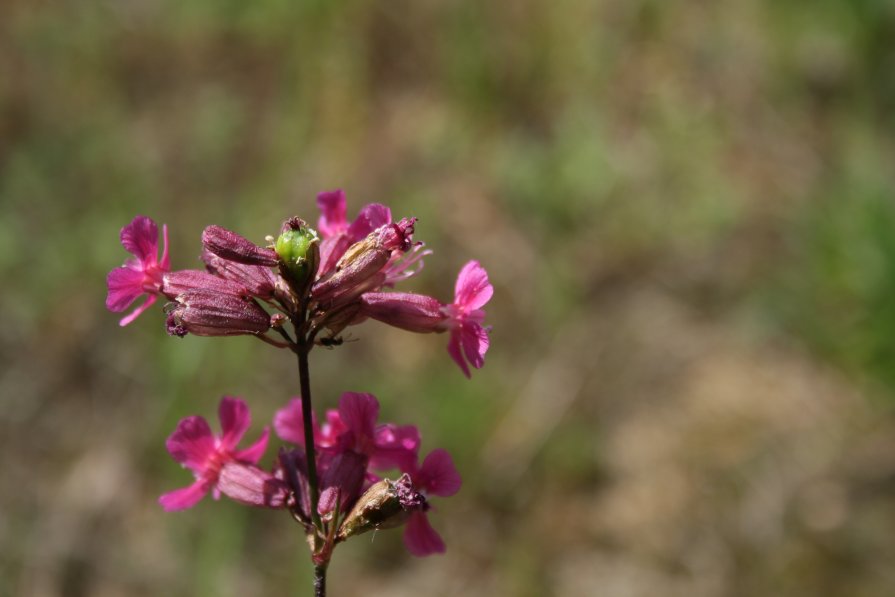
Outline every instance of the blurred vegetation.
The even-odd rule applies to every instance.
[[[255,433],[298,388],[292,359],[249,339],[167,338],[157,309],[124,330],[103,307],[105,274],[127,257],[117,242],[119,229],[139,212],[169,225],[174,267],[197,266],[201,228],[216,222],[259,242],[291,214],[316,219],[314,197],[321,189],[346,188],[350,215],[373,200],[420,219],[418,234],[436,253],[408,288],[447,299],[460,265],[480,258],[497,289],[487,315],[494,328],[486,366],[468,383],[446,357],[444,337],[412,336],[368,322],[339,349],[314,353],[312,374],[317,408],[333,407],[342,390],[373,391],[381,400],[384,420],[420,424],[426,450],[442,446],[453,452],[466,483],[459,497],[437,504],[436,523],[449,544],[448,556],[420,561],[404,555],[398,531],[343,546],[332,567],[332,594],[593,595],[889,595],[893,578],[895,493],[895,112],[895,5],[885,0],[662,2],[658,0],[447,2],[165,0],[8,2],[0,5],[0,304],[0,463],[0,595],[208,595],[305,594],[311,572],[297,527],[284,517],[209,500],[185,514],[163,515],[154,500],[189,479],[165,454],[163,440],[184,414],[212,415],[221,394],[244,395],[253,407]]]

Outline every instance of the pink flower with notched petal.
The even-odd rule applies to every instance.
[[[461,487],[462,481],[448,452],[442,449],[436,449],[428,454],[421,467],[405,471],[410,473],[414,488],[425,496],[433,495],[448,497],[457,493]],[[429,522],[427,512],[431,507],[427,504],[425,508],[412,512],[406,525],[403,538],[406,547],[412,555],[422,557],[437,553],[445,553],[445,546],[443,540]]]
[[[151,218],[137,215],[131,223],[122,229],[120,235],[121,243],[127,251],[136,257],[127,261],[124,266],[113,269],[107,276],[108,293],[106,301],[107,308],[114,312],[124,311],[141,295],[147,295],[147,300],[119,322],[121,326],[127,325],[153,304],[161,293],[164,274],[170,270],[168,250],[168,237],[166,225],[162,228],[163,244],[162,257],[158,259],[158,226]]]
[[[194,473],[196,480],[192,485],[161,495],[159,502],[167,512],[191,508],[211,490],[216,500],[220,494],[218,483],[222,467],[229,462],[256,465],[266,449],[269,433],[266,427],[259,440],[245,450],[238,450],[237,446],[250,425],[251,420],[249,410],[245,402],[237,398],[224,396],[219,407],[219,418],[222,432],[220,436],[214,435],[205,419],[200,416],[190,416],[181,421],[166,443],[166,447],[173,458]]]
[[[490,344],[488,333],[491,329],[481,326],[486,312],[481,308],[492,298],[493,286],[489,283],[487,272],[477,261],[470,261],[461,270],[456,281],[454,303],[444,306],[443,311],[449,318],[441,325],[452,332],[448,347],[448,352],[467,377],[471,376],[468,364],[480,369],[484,363],[484,356]]]

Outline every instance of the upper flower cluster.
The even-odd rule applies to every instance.
[[[316,513],[332,526],[331,545],[368,530],[397,526],[405,523],[404,541],[408,551],[417,556],[445,552],[445,545],[428,520],[429,496],[449,497],[460,489],[461,479],[449,454],[443,449],[433,450],[419,463],[420,435],[416,427],[378,423],[379,403],[373,395],[347,392],[342,395],[338,409],[326,411],[326,423],[313,425],[316,466],[320,476],[320,497]],[[251,447],[240,451],[236,447],[250,425],[248,406],[238,398],[224,397],[220,403],[219,414],[222,433],[216,437],[203,417],[193,416],[183,419],[167,442],[168,450],[174,459],[193,472],[196,479],[192,485],[162,495],[159,502],[168,511],[190,508],[210,491],[217,500],[222,493],[243,504],[272,508],[288,508],[296,518],[309,526],[313,517],[308,482],[306,453],[300,448],[305,445],[300,399],[294,399],[276,414],[274,428],[280,438],[299,447],[291,450],[282,449],[273,470],[267,471],[257,466],[269,441],[267,428]],[[380,476],[387,471],[397,471],[402,474],[396,482]]]
[[[320,193],[317,200],[321,213],[316,232],[298,217],[286,221],[276,242],[260,247],[236,233],[218,226],[208,226],[202,233],[204,270],[171,271],[167,243],[167,227],[163,228],[164,246],[162,257],[158,258],[158,227],[151,219],[140,215],[121,231],[121,243],[135,258],[109,273],[107,307],[113,311],[124,311],[143,294],[148,299],[120,322],[126,326],[162,296],[168,300],[166,326],[171,335],[221,336],[251,334],[277,346],[297,349],[301,339],[331,344],[345,328],[371,318],[413,332],[450,332],[449,354],[468,378],[471,367],[480,369],[489,346],[488,328],[484,326],[484,307],[494,291],[480,263],[470,260],[459,273],[453,303],[444,303],[430,296],[385,290],[417,274],[430,251],[413,239],[416,217],[394,221],[389,207],[378,204],[365,205],[353,221],[348,221],[345,194],[341,191]],[[283,326],[289,321],[295,326],[294,339]]]

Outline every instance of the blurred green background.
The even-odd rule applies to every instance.
[[[438,502],[433,519],[448,543],[448,554],[419,561],[405,554],[398,530],[368,535],[340,547],[330,569],[330,595],[890,596],[895,588],[895,50],[895,3],[885,0],[663,2],[659,0],[423,1],[7,0],[0,4],[0,467],[0,596],[218,596],[310,594],[310,564],[298,528],[286,515],[207,500],[186,513],[164,514],[156,496],[191,479],[165,453],[163,440],[182,416],[201,413],[212,419],[221,394],[245,396],[254,411],[253,437],[298,387],[292,358],[250,339],[167,338],[158,308],[123,330],[104,306],[106,272],[124,261],[118,230],[139,212],[169,225],[174,267],[197,267],[201,228],[215,222],[259,242],[291,214],[316,220],[315,193],[342,186],[349,197],[349,217],[365,202],[388,202],[395,214],[419,216],[418,234],[436,253],[408,288],[448,299],[461,264],[479,258],[497,289],[487,312],[494,329],[486,366],[467,382],[445,354],[446,337],[405,334],[372,322],[351,330],[351,343],[311,355],[317,408],[334,407],[342,390],[373,391],[381,400],[384,420],[420,425],[426,450],[447,447],[466,481],[459,496]]]

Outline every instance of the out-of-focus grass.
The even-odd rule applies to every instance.
[[[5,475],[0,526],[0,594],[220,594],[274,593],[308,585],[302,539],[285,518],[214,502],[177,516],[161,515],[154,496],[188,480],[163,451],[164,437],[184,414],[213,414],[220,394],[244,395],[254,407],[254,434],[297,389],[292,359],[246,339],[165,338],[157,310],[123,330],[103,307],[105,273],[126,257],[116,242],[119,228],[139,212],[169,224],[175,267],[197,266],[199,232],[210,222],[230,227],[259,242],[291,214],[315,218],[314,193],[337,185],[347,189],[351,211],[372,200],[420,217],[419,235],[437,252],[409,288],[448,299],[457,269],[469,258],[481,259],[497,288],[488,316],[495,329],[487,366],[468,383],[446,358],[444,337],[409,337],[372,322],[354,331],[344,347],[314,354],[314,389],[319,407],[333,407],[343,390],[370,390],[381,398],[384,419],[420,423],[426,450],[443,445],[455,454],[467,486],[434,514],[459,559],[440,564],[403,560],[397,533],[351,547],[334,564],[334,589],[371,585],[405,568],[437,578],[440,570],[477,561],[470,592],[545,595],[560,564],[607,540],[560,515],[612,486],[616,462],[603,453],[603,435],[633,380],[664,380],[663,362],[628,353],[624,306],[657,291],[721,328],[769,324],[771,336],[808,349],[820,369],[835,363],[855,379],[877,381],[885,401],[894,396],[895,122],[895,11],[883,1],[719,3],[606,2],[247,2],[199,0],[190,2],[8,2],[0,10],[0,267],[3,278],[0,399]],[[565,343],[571,345],[568,369],[541,393],[548,410],[566,380],[581,384],[552,427],[522,438],[517,477],[507,481],[487,456],[500,442],[499,429]],[[107,501],[91,507],[92,485],[70,475],[100,452],[120,455],[92,483],[113,486]],[[797,595],[798,574],[768,568],[749,587],[786,577]],[[818,555],[804,575],[817,579],[826,560]],[[672,391],[657,381],[656,396]]]

